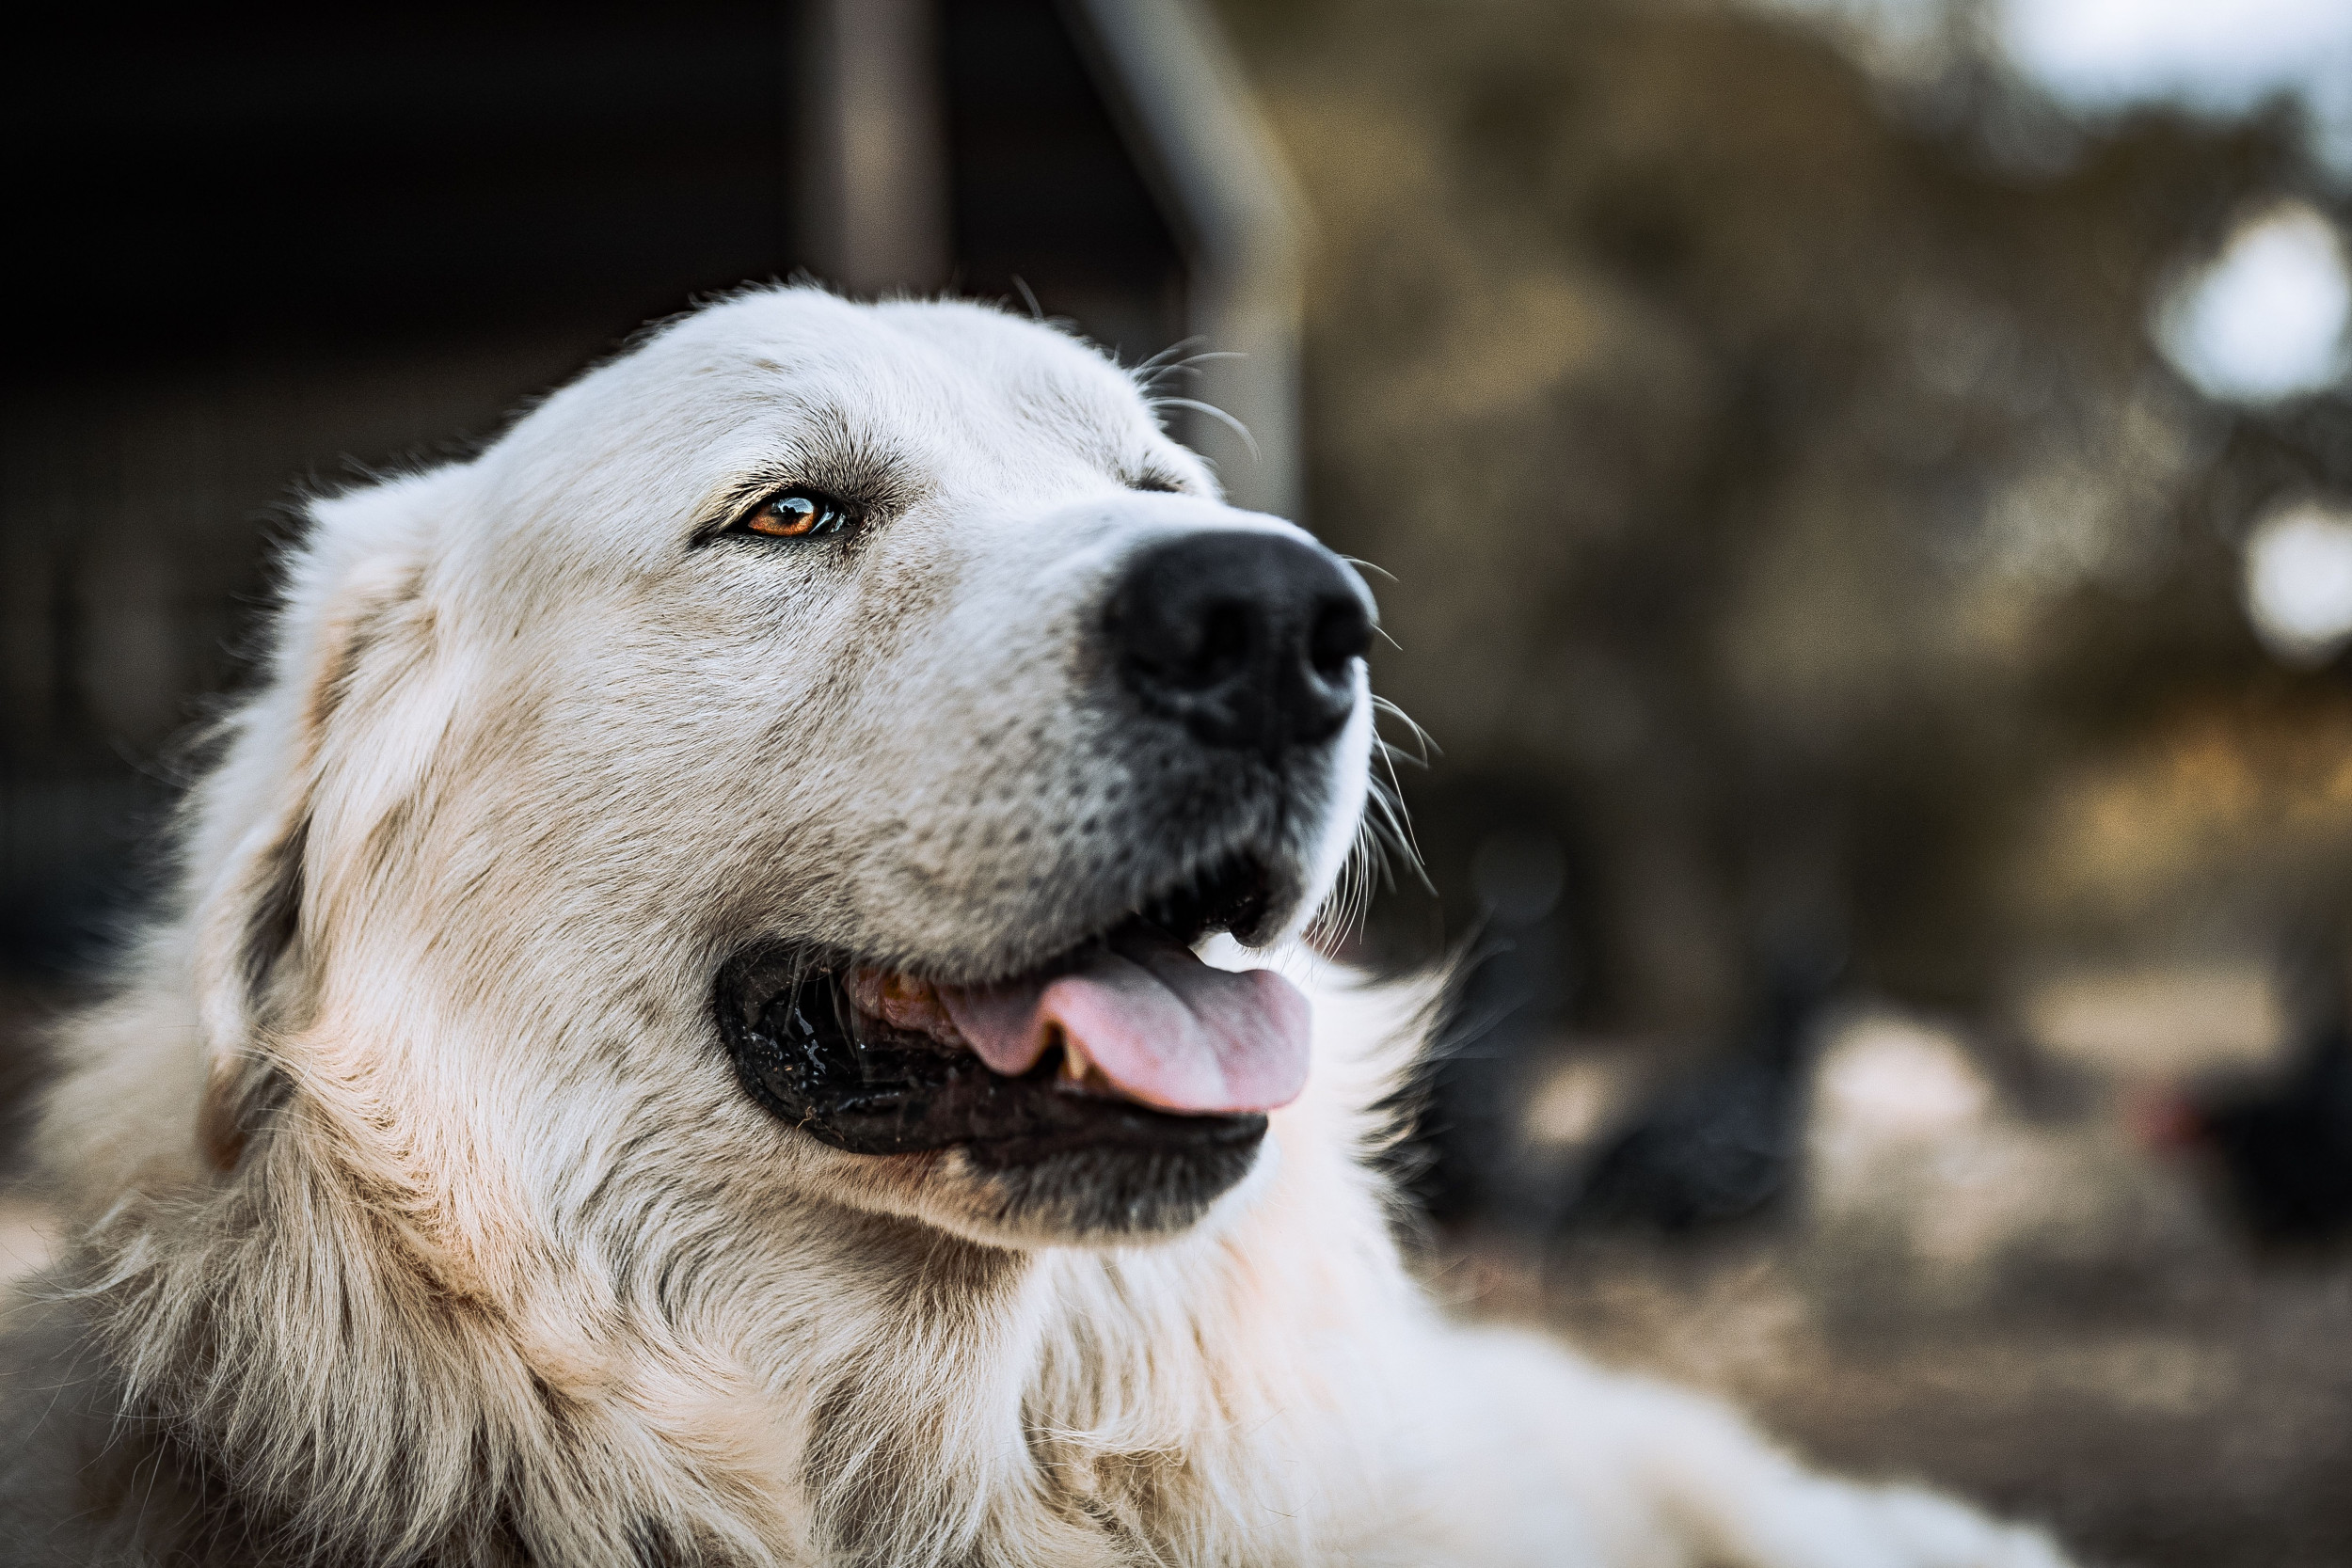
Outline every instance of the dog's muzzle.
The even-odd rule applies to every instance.
[[[1050,758],[1039,777],[1037,812],[1077,798],[1055,784],[1057,766],[1098,766],[1122,784],[1119,815],[1089,802],[1037,833],[1116,838],[1085,863],[1101,870],[1041,893],[1034,917],[1011,923],[1035,948],[1008,951],[1001,965],[868,953],[755,940],[728,956],[714,982],[716,1022],[746,1093],[784,1122],[850,1154],[902,1156],[949,1150],[965,1170],[989,1172],[1008,1211],[1041,1202],[1076,1229],[1144,1230],[1185,1221],[1248,1173],[1274,1111],[1299,1094],[1309,1075],[1311,1012],[1305,998],[1273,972],[1214,969],[1195,950],[1213,932],[1261,942],[1285,926],[1327,856],[1335,803],[1354,798],[1336,779],[1337,748],[1357,716],[1375,610],[1360,578],[1336,556],[1290,530],[1219,523],[1147,535],[1096,586],[1079,686],[1051,699],[1090,706],[1102,727],[1087,752]],[[976,880],[1003,870],[976,861]]]

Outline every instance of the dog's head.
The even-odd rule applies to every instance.
[[[313,534],[293,566],[277,664],[199,816],[195,859],[215,1075],[213,1144],[230,1162],[255,1116],[245,1041],[297,1085],[404,1126],[419,1162],[492,1175],[519,1205],[559,1204],[564,1170],[656,1169],[735,1205],[812,1197],[914,1216],[979,1239],[1010,1243],[1160,1233],[1188,1226],[1258,1162],[1269,1112],[1298,1093],[1306,1071],[1305,1003],[1272,974],[1211,969],[1194,950],[1218,931],[1258,945],[1296,931],[1335,880],[1362,815],[1372,728],[1363,661],[1373,609],[1357,575],[1291,524],[1223,506],[1202,464],[1166,436],[1130,377],[1071,338],[988,309],[954,304],[851,305],[810,290],[753,293],[682,320],[546,402],[475,461],[316,503]]]

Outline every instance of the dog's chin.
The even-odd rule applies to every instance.
[[[859,1006],[851,977],[862,971],[856,955],[755,941],[723,964],[712,990],[717,1026],[746,1094],[785,1124],[873,1168],[842,1173],[862,1201],[999,1245],[1149,1239],[1190,1229],[1257,1167],[1269,1122],[1263,1113],[1171,1113],[1123,1096],[1073,1069],[1085,1061],[1057,1045],[1020,1074],[996,1072],[970,1048],[894,1023]],[[1142,926],[1189,945],[1216,931],[1258,932],[1280,922],[1276,879],[1245,856],[1192,877],[1036,968],[1047,974]]]
[[[1219,1212],[1248,1201],[1247,1194],[1273,1168],[1278,1149],[1263,1117],[1250,1117],[1223,1148],[1153,1151],[1104,1146],[1002,1164],[965,1146],[913,1156],[834,1156],[857,1167],[834,1185],[834,1196],[851,1205],[898,1215],[986,1246],[1021,1249],[1053,1246],[1136,1246],[1194,1234]]]

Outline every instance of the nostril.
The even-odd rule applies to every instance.
[[[1229,601],[1211,605],[1202,619],[1200,640],[1191,673],[1198,686],[1204,688],[1220,684],[1247,673],[1255,657],[1260,618],[1248,605]]]
[[[1113,635],[1125,647],[1130,667],[1147,683],[1173,691],[1197,692],[1212,689],[1248,675],[1263,640],[1263,617],[1248,603],[1229,600],[1177,607],[1160,605],[1148,611],[1113,617]]]
[[[1346,673],[1350,662],[1368,654],[1372,633],[1370,618],[1359,602],[1353,595],[1327,600],[1314,619],[1308,643],[1309,659],[1318,673],[1334,680]]]

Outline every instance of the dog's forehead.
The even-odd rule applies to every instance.
[[[676,321],[539,405],[473,466],[471,521],[443,534],[443,549],[462,555],[483,549],[536,579],[616,566],[634,573],[665,571],[705,529],[764,487],[804,485],[867,505],[916,504],[904,518],[1034,517],[1105,487],[1216,492],[1207,466],[1167,436],[1131,375],[1079,341],[988,306],[951,302],[852,303],[812,288],[775,288],[740,295]]]
[[[739,298],[690,318],[648,348],[648,374],[677,381],[720,428],[734,420],[749,439],[814,414],[838,429],[958,464],[986,453],[1025,463],[1060,456],[1094,468],[1131,468],[1139,457],[1168,447],[1149,404],[1129,376],[1097,352],[1049,326],[971,303],[910,301],[861,307],[812,290],[783,290]]]

